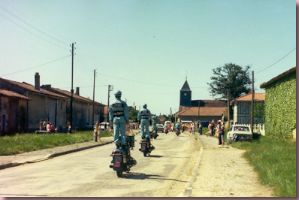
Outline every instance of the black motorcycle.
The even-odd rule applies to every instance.
[[[176,135],[179,136],[181,132],[180,129],[181,128],[176,128]]]
[[[153,147],[150,143],[150,139],[145,138],[143,139],[142,139],[140,143],[141,145],[140,149],[138,150],[142,152],[143,152],[144,157],[149,156],[152,150],[154,150],[154,145]]]
[[[113,168],[114,172],[115,170],[118,177],[122,177],[124,171],[125,172],[129,172],[131,167],[137,164],[136,160],[131,157],[130,152],[130,148],[125,147],[121,148],[118,148],[113,151],[111,155],[112,157],[112,161],[110,165],[110,168]],[[126,148],[127,150],[128,151],[123,150]]]

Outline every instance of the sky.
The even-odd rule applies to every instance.
[[[99,102],[107,104],[108,85],[113,85],[110,102],[114,101],[114,93],[118,90],[123,91],[122,99],[127,101],[128,105],[134,105],[139,108],[146,103],[151,112],[157,114],[169,114],[170,110],[174,113],[179,109],[179,92],[187,77],[188,82],[192,91],[192,99],[215,99],[209,92],[208,82],[213,74],[212,69],[223,66],[227,63],[233,63],[244,67],[249,65],[255,73],[255,88],[257,92],[265,92],[259,88],[261,83],[265,82],[296,65],[296,0],[290,0],[109,0],[0,0],[0,77],[12,80],[34,84],[34,72],[39,72],[41,79],[41,84],[50,84],[54,87],[67,90],[71,90],[71,43],[75,43],[74,68],[74,87],[80,87],[80,95],[93,99],[93,70],[97,70],[96,77],[95,99]]]

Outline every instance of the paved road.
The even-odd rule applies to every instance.
[[[151,157],[143,157],[142,153],[138,151],[139,143],[136,141],[136,148],[132,152],[132,156],[138,161],[137,165],[132,168],[130,173],[124,178],[118,178],[113,170],[108,167],[111,160],[110,154],[115,145],[111,144],[83,151],[66,155],[41,162],[5,169],[0,171],[0,196],[21,196],[25,197],[29,196],[72,197],[132,197],[136,196],[141,197],[165,197],[170,196],[175,197],[183,192],[190,179],[194,165],[195,158],[199,155],[199,143],[191,136],[184,134],[178,137],[174,134],[160,134],[157,140],[152,141],[157,148],[152,152]]]

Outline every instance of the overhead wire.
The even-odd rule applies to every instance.
[[[13,24],[19,28],[27,32],[28,33],[33,34],[40,39],[48,42],[51,43],[51,44],[61,48],[66,49],[67,45],[67,43],[54,36],[53,36],[46,32],[36,27],[28,22],[22,18],[18,16],[10,11],[2,7],[0,7],[1,10],[6,12],[9,15],[5,15],[0,13],[2,17],[6,19]]]
[[[41,64],[36,65],[31,67],[21,69],[21,70],[16,71],[5,74],[0,75],[2,76],[5,76],[15,74],[20,73],[36,68],[42,67],[50,64],[56,62],[63,60],[71,56],[72,55],[68,55],[66,56],[60,57],[46,62]]]
[[[286,58],[288,56],[295,50],[296,50],[296,47],[292,49],[286,54],[273,63],[262,69],[256,72],[256,74],[258,74],[263,71],[269,68],[270,68],[281,61],[282,60]]]

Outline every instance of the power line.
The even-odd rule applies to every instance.
[[[2,76],[12,75],[13,74],[20,73],[30,70],[34,68],[37,68],[42,67],[49,64],[60,61],[61,60],[63,60],[71,56],[69,55],[61,57],[60,57],[53,60],[51,60],[47,62],[37,65],[31,67],[25,68],[24,69],[9,73],[1,75]]]
[[[296,50],[296,47],[295,47],[282,57],[270,65],[266,67],[261,70],[260,70],[255,74],[257,74],[273,66],[278,63],[282,60],[288,56],[295,50]]]
[[[59,39],[36,27],[26,21],[20,17],[12,13],[6,9],[2,7],[0,7],[3,10],[7,12],[5,13],[11,14],[9,15],[15,18],[13,19],[6,15],[1,14],[1,16],[5,18],[10,22],[15,25],[19,28],[27,32],[28,33],[33,34],[40,39],[41,39],[50,43],[58,47],[66,49],[66,43]],[[22,22],[22,24],[21,24],[17,22]],[[36,34],[39,33],[40,35]],[[34,30],[35,32],[32,31]],[[46,39],[47,38],[49,39]]]

